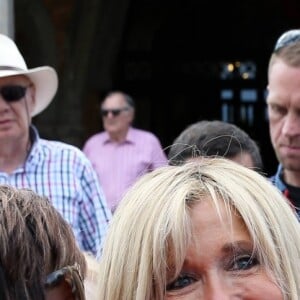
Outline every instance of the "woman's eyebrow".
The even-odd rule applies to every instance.
[[[253,243],[250,241],[242,240],[238,240],[229,243],[225,243],[222,247],[221,251],[225,253],[228,253],[244,251],[253,251]]]

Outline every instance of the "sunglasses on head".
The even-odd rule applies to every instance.
[[[300,30],[298,29],[293,29],[295,30],[290,30],[282,34],[278,39],[274,48],[274,52],[275,52],[281,49],[297,42],[300,42]]]
[[[54,288],[58,286],[65,281],[70,287],[75,300],[85,300],[84,286],[83,281],[81,274],[79,265],[77,264],[76,264],[72,266],[67,266],[63,268],[53,272],[49,274],[46,278],[45,284],[45,288],[48,289]]]
[[[3,99],[7,102],[13,102],[21,100],[24,96],[25,96],[27,88],[31,85],[28,86],[14,85],[7,85],[0,87],[0,93]]]
[[[126,111],[130,109],[127,107],[123,107],[125,108],[115,109],[101,109],[101,115],[104,117],[108,116],[109,113],[111,113],[114,117],[119,115],[122,111]]]

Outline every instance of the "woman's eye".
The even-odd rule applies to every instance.
[[[239,256],[235,257],[229,269],[233,271],[243,270],[247,270],[259,264],[257,258],[251,255],[242,255],[244,256]]]
[[[180,289],[184,288],[189,285],[193,284],[196,280],[196,279],[188,275],[180,275],[176,280],[171,283],[167,285],[167,291],[172,290]]]

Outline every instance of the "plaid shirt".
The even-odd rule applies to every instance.
[[[111,213],[107,206],[102,189],[99,184],[98,178],[89,161],[79,149],[73,146],[57,141],[51,141],[40,139],[37,131],[35,127],[31,125],[30,130],[33,145],[27,158],[25,164],[17,169],[11,174],[0,172],[0,184],[8,184],[19,188],[23,187],[32,189],[40,195],[48,197],[56,208],[72,227],[79,246],[82,250],[90,252],[96,255],[100,249],[103,238],[106,233],[108,223],[111,217]]]

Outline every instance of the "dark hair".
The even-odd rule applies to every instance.
[[[105,97],[104,96],[104,100],[109,97],[115,94],[121,94],[124,98],[128,106],[134,109],[135,107],[135,102],[133,98],[128,94],[125,93],[121,91],[112,91],[108,93],[107,93]]]
[[[243,152],[249,153],[253,161],[255,168],[262,170],[263,165],[259,149],[254,140],[252,140],[248,134],[236,125],[217,120],[213,121],[202,120],[189,126],[176,138],[171,147],[168,154],[169,162],[170,165],[181,165],[188,159],[199,156],[221,156],[227,158],[232,158]]]
[[[66,266],[78,264],[82,272],[84,278],[86,269],[85,257],[77,246],[73,232],[70,226],[52,205],[47,198],[39,196],[33,191],[26,189],[17,189],[3,184],[0,188],[0,271],[1,285],[4,285],[6,296],[5,300],[19,300],[24,299],[37,300],[41,300],[45,299],[44,290],[44,283],[47,275]]]

